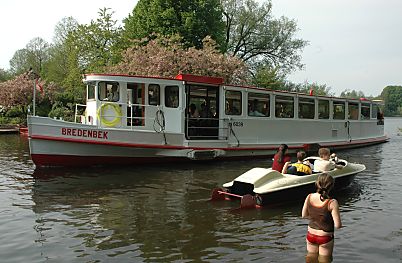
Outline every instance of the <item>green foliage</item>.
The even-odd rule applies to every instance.
[[[48,116],[52,118],[60,118],[67,121],[74,121],[74,112],[73,108],[74,106],[70,103],[66,104],[68,105],[63,104],[63,102],[57,101],[57,102],[53,104],[51,111],[50,111]]]
[[[78,67],[78,63],[71,65],[69,63],[70,60],[77,57],[76,52],[74,52],[75,49],[69,40],[69,36],[76,30],[78,26],[78,22],[71,17],[67,17],[62,19],[56,26],[55,29],[54,44],[49,50],[49,60],[44,65],[44,69],[42,75],[47,81],[51,81],[55,83],[60,86],[65,86],[64,80],[69,76],[71,71]]]
[[[294,38],[298,29],[295,21],[284,17],[278,19],[272,18],[272,6],[271,1],[264,2],[260,5],[257,1],[251,0],[222,0],[226,25],[226,33],[225,52],[229,53],[240,58],[251,65],[251,68],[255,68],[254,64],[263,64],[275,69],[279,69],[285,73],[287,73],[293,70],[302,68],[300,51],[306,46],[308,42],[301,39]]]
[[[119,43],[121,42],[121,35],[122,31],[120,27],[116,27],[117,21],[112,19],[113,12],[109,12],[109,8],[104,8],[99,10],[98,14],[99,16],[95,22],[93,19],[89,25],[79,25],[68,37],[69,50],[74,53],[75,58],[70,59],[70,64],[73,60],[77,59],[79,69],[82,71],[91,72],[103,72],[104,68],[115,64],[121,59],[120,55],[121,51]]]
[[[385,105],[384,110],[384,115],[388,117],[391,116],[402,116],[402,86],[388,86],[383,89],[381,96],[384,101]]]
[[[11,79],[11,73],[8,71],[1,68],[0,69],[0,82],[3,82],[8,80]]]
[[[30,69],[40,74],[42,73],[43,65],[48,61],[49,57],[49,52],[50,44],[43,39],[38,37],[36,37],[29,42],[24,49],[17,50],[14,55],[12,59],[10,60],[10,64],[11,70],[14,75],[18,75],[28,71]]]
[[[345,90],[341,92],[340,97],[356,99],[365,98],[365,96],[363,92],[362,91],[350,90]]]
[[[184,0],[180,1],[170,0],[139,0],[132,13],[124,20],[125,28],[125,39],[128,40],[140,39],[149,37],[151,34],[156,33],[166,36],[177,34],[181,36],[186,47],[192,47],[201,48],[203,39],[209,35],[217,42],[218,46],[223,44],[224,38],[224,24],[222,20],[222,9],[219,0]]]
[[[286,86],[285,75],[281,74],[278,68],[271,68],[270,66],[265,65],[257,67],[256,72],[253,79],[253,85],[260,87],[269,89],[274,90],[287,90],[288,87]]]

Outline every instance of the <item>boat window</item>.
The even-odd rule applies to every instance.
[[[148,89],[148,104],[151,105],[160,105],[160,86],[156,84],[149,84]]]
[[[333,104],[333,119],[344,120],[345,118],[345,102],[338,101],[334,101]]]
[[[95,92],[96,82],[90,82],[88,83],[87,84],[87,100],[94,100],[95,98]]]
[[[358,120],[359,112],[359,104],[354,102],[348,102],[348,119],[353,120]]]
[[[365,120],[370,119],[370,104],[366,103],[362,103],[361,106],[361,118]]]
[[[294,98],[290,96],[279,96],[279,95],[275,97],[275,116],[278,118],[293,118],[294,116]]]
[[[318,100],[318,118],[321,119],[329,119],[329,101],[327,100]]]
[[[248,116],[261,117],[269,117],[270,115],[270,96],[269,94],[255,93],[248,93]]]
[[[168,107],[173,108],[177,108],[179,105],[179,87],[177,86],[166,86],[165,89],[165,106]]]
[[[298,110],[299,118],[304,119],[314,119],[315,115],[315,100],[310,98],[299,98],[299,108]]]
[[[379,108],[377,104],[374,104],[372,105],[371,118],[376,119],[378,116]]]
[[[98,86],[99,94],[98,93],[99,100],[106,101],[110,101],[115,102],[119,101],[120,94],[119,93],[119,83],[117,82],[99,82]]]
[[[242,95],[240,91],[226,91],[225,96],[225,114],[228,115],[241,115],[242,113]]]

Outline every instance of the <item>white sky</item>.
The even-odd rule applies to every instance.
[[[402,0],[272,0],[274,17],[284,16],[296,20],[299,28],[298,37],[309,41],[310,45],[305,48],[302,55],[305,69],[292,74],[289,79],[297,83],[306,81],[329,85],[332,91],[339,95],[341,91],[348,89],[362,90],[366,95],[379,95],[384,87],[388,85],[402,85]],[[55,26],[62,18],[72,16],[80,23],[89,23],[91,19],[96,19],[98,10],[104,7],[111,8],[115,13],[113,18],[120,21],[131,13],[137,1],[133,0],[80,0],[59,1],[51,0],[0,0],[0,20],[2,40],[0,42],[0,68],[9,69],[9,61],[17,50],[24,48],[29,41],[36,37],[40,37],[51,43]]]

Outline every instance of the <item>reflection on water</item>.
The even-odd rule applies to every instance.
[[[235,210],[239,202],[209,202],[210,191],[255,166],[270,167],[270,161],[258,160],[253,161],[192,164],[176,166],[82,169],[51,169],[35,170],[29,158],[26,139],[13,135],[5,137],[0,136],[0,226],[5,242],[0,243],[0,252],[12,262],[40,262],[48,260],[52,262],[277,262],[303,262],[305,258],[305,238],[307,222],[300,218],[301,202],[275,207],[243,211]],[[336,232],[334,262],[401,262],[402,227],[400,210],[402,177],[393,171],[402,168],[399,152],[402,142],[402,136],[396,136],[396,131],[390,134],[392,142],[369,147],[339,152],[338,155],[352,162],[364,163],[368,169],[357,176],[350,186],[336,195],[340,203],[344,228]],[[394,119],[389,123],[396,126],[401,119]]]

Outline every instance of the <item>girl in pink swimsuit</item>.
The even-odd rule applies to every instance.
[[[302,211],[302,218],[306,218],[310,220],[309,222],[306,240],[308,253],[306,259],[308,263],[307,258],[320,260],[318,262],[330,262],[332,258],[332,254],[334,245],[334,228],[338,229],[342,227],[339,209],[339,205],[337,200],[329,198],[329,194],[334,185],[334,181],[333,177],[325,173],[319,175],[316,181],[317,192],[310,194],[306,197]]]

